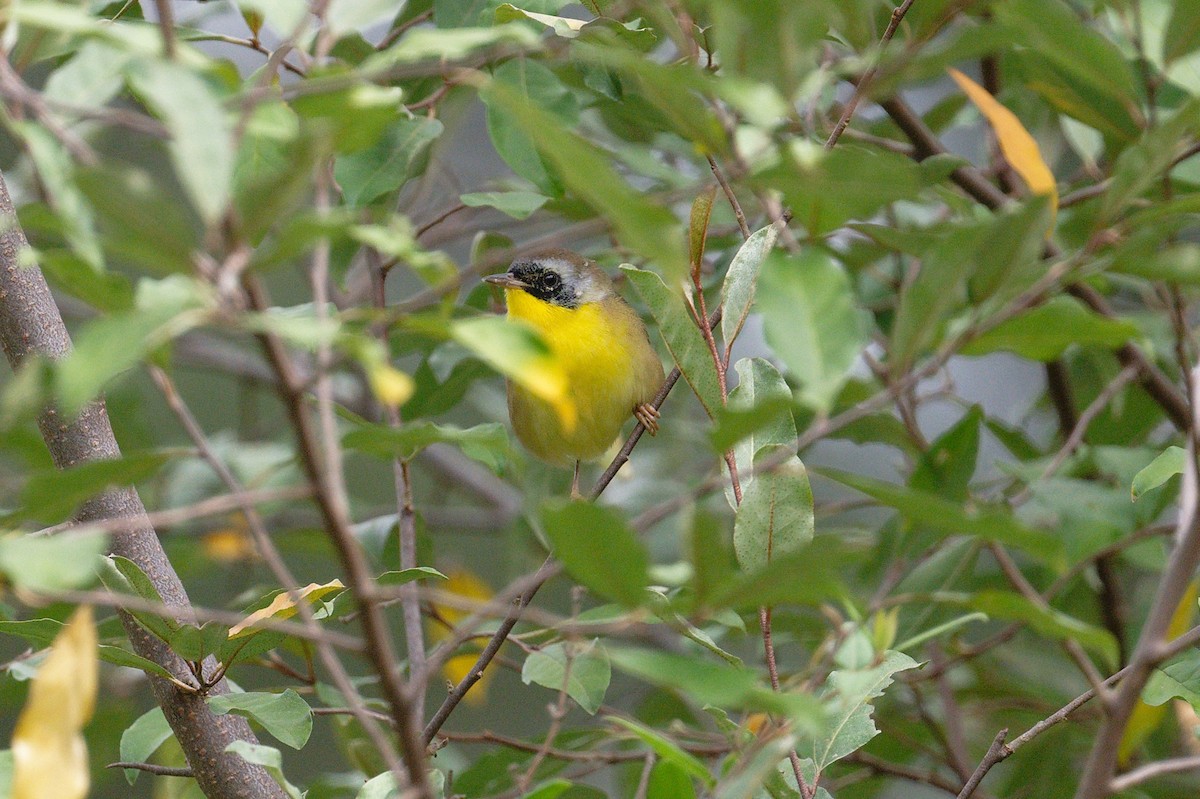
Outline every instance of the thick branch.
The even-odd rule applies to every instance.
[[[153,691],[186,756],[202,791],[210,797],[283,797],[284,793],[263,768],[249,764],[238,755],[225,753],[226,746],[236,740],[256,742],[246,720],[232,714],[214,716],[201,696],[182,692],[165,679],[150,676]],[[0,235],[0,336],[6,357],[15,370],[30,357],[63,358],[72,348],[69,335],[39,267],[21,265],[22,254],[29,251],[4,180],[0,175],[0,216],[6,229]],[[39,415],[38,424],[57,468],[66,468],[90,461],[119,458],[120,453],[102,400],[88,404],[76,419],[69,419],[50,406]],[[110,542],[111,553],[131,559],[146,573],[167,605],[186,607],[190,600],[148,521],[137,529],[113,532]],[[133,488],[113,489],[93,498],[80,509],[77,519],[83,522],[120,518],[145,520],[145,508]],[[189,670],[165,643],[147,633],[130,615],[120,614],[136,653],[163,666],[182,681],[188,680]],[[223,680],[212,689],[212,694],[229,691]]]

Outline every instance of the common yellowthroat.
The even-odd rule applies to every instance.
[[[578,412],[575,428],[567,430],[553,406],[509,380],[507,390],[509,413],[517,438],[534,455],[555,465],[574,465],[573,495],[578,496],[579,463],[600,457],[616,438],[624,422],[632,413],[652,435],[657,434],[659,411],[650,403],[664,380],[663,368],[640,318],[617,292],[610,278],[593,262],[565,249],[550,249],[514,262],[506,273],[484,277],[484,282],[504,288],[508,317],[529,323],[537,330],[566,370],[568,395]]]

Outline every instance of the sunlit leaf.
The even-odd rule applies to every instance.
[[[292,598],[286,590],[278,594],[269,605],[251,614],[230,629],[228,635],[230,639],[238,638],[255,633],[255,625],[265,620],[280,621],[291,618],[299,612]],[[299,599],[309,604],[315,604],[330,595],[344,590],[344,586],[339,579],[323,584],[311,583],[297,590]]]
[[[1006,159],[1025,182],[1031,193],[1051,196],[1053,204],[1057,205],[1057,186],[1053,175],[1043,158],[1036,142],[1014,113],[1001,104],[984,88],[956,69],[950,69],[949,73],[989,122]]]
[[[554,408],[565,430],[572,431],[577,423],[577,410],[569,393],[566,372],[561,362],[534,329],[523,323],[496,316],[481,316],[455,322],[451,328],[451,336],[494,368]]]
[[[82,605],[73,615],[51,647],[50,654],[42,664],[30,685],[29,696],[16,722],[12,740],[14,766],[12,799],[83,799],[89,791],[90,773],[86,746],[81,732],[91,718],[95,707],[98,679],[97,639],[91,608]]]
[[[1147,492],[1160,487],[1173,476],[1183,473],[1187,460],[1187,451],[1177,446],[1170,446],[1159,455],[1148,465],[1137,473],[1131,484],[1131,497],[1134,501]]]
[[[812,756],[818,771],[862,747],[879,733],[872,718],[873,707],[870,700],[880,697],[893,681],[893,675],[898,672],[918,667],[918,663],[901,652],[888,652],[879,665],[863,670],[841,670],[830,673],[824,698],[828,707],[829,721],[826,735],[814,742]]]

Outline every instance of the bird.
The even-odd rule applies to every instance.
[[[664,380],[663,366],[637,313],[621,297],[611,279],[596,263],[570,250],[553,247],[514,261],[506,272],[483,277],[484,282],[504,289],[508,317],[534,327],[566,371],[566,393],[578,412],[573,430],[564,425],[560,415],[550,404],[509,379],[507,386],[508,412],[517,439],[535,456],[554,465],[573,467],[572,497],[579,498],[580,463],[601,457],[618,435],[624,422],[632,415],[653,435],[658,433],[660,413],[652,401]]]

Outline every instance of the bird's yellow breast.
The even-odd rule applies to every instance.
[[[573,432],[564,430],[555,411],[548,404],[510,382],[508,389],[510,415],[518,438],[535,455],[551,462],[567,465],[576,460],[589,460],[601,456],[617,436],[636,405],[650,400],[662,381],[662,369],[639,318],[618,296],[596,303],[587,303],[573,309],[547,303],[520,290],[507,289],[506,296],[509,316],[535,326],[565,370],[569,393],[577,409],[578,421]]]

